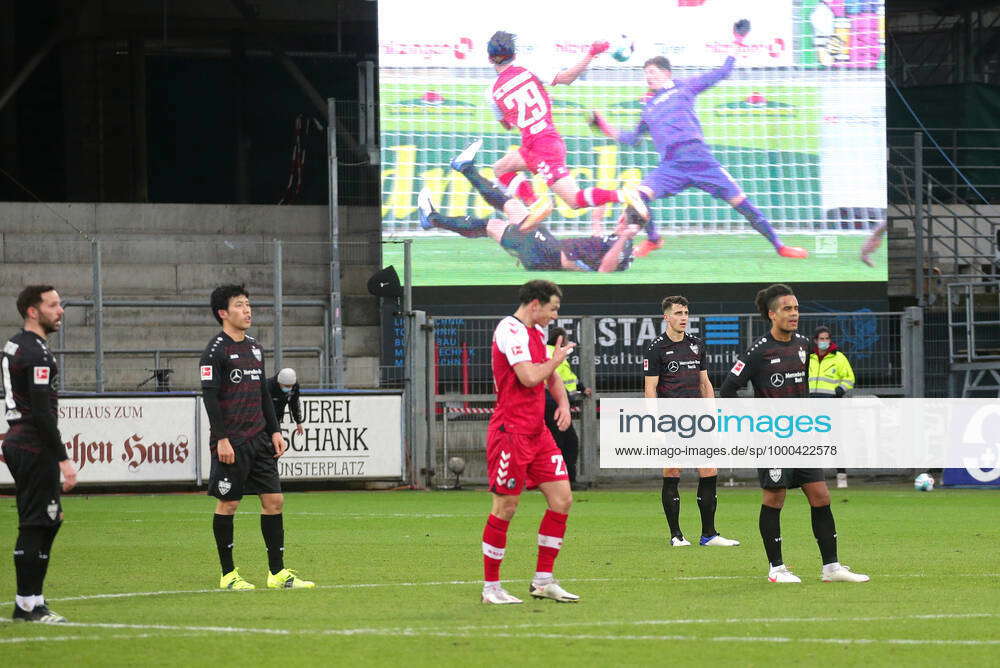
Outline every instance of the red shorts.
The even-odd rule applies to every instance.
[[[529,146],[523,146],[519,147],[519,153],[532,173],[542,176],[549,186],[570,174],[566,164],[567,149],[561,136],[557,134],[547,134],[535,138]]]
[[[505,495],[519,495],[525,487],[532,488],[542,483],[561,480],[568,480],[568,475],[562,454],[548,430],[544,429],[536,435],[515,434],[498,430],[488,430],[487,445],[487,470],[490,489],[493,493]]]

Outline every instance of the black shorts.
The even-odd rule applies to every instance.
[[[552,271],[561,269],[561,248],[558,240],[545,231],[520,232],[515,226],[511,225],[506,228],[500,240],[500,245],[509,253],[517,258],[526,270],[539,271]]]
[[[57,526],[62,522],[61,489],[59,463],[49,451],[38,443],[38,453],[11,443],[9,434],[4,442],[2,450],[4,458],[14,480],[16,489],[16,500],[20,527],[31,526],[39,526],[46,527]]]
[[[783,488],[792,489],[800,487],[804,484],[808,483],[825,481],[824,470],[819,468],[804,468],[774,469],[760,468],[758,472],[760,487],[764,489],[776,489]]]
[[[238,501],[245,495],[281,493],[281,488],[274,448],[269,434],[262,431],[248,440],[232,444],[236,458],[233,464],[225,464],[220,462],[213,443],[208,494],[224,501]]]

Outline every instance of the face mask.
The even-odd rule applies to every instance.
[[[286,394],[290,392],[292,389],[292,387],[288,387],[282,386],[281,387],[282,392],[286,393]]]
[[[821,351],[825,351],[829,348],[830,344],[830,341],[821,341],[817,342],[817,348]]]

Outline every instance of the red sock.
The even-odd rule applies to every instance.
[[[500,566],[504,556],[509,522],[490,514],[484,529],[482,541],[482,548],[484,556],[484,581],[489,582],[496,582],[500,580]]]
[[[549,509],[545,513],[540,524],[538,536],[538,554],[536,572],[551,573],[557,556],[563,543],[568,515],[555,512]]]
[[[497,179],[501,185],[505,188],[510,185],[510,184],[517,175],[517,171],[511,171],[498,175]]]
[[[586,188],[577,191],[576,198],[576,202],[577,208],[582,208],[599,206],[607,203],[620,202],[619,192],[614,190],[609,190],[598,188]]]
[[[536,194],[533,189],[531,181],[526,179],[519,184],[516,193],[518,198],[522,200],[526,204],[530,206],[532,204],[538,199]]]

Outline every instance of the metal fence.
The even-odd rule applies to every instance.
[[[101,234],[95,239],[44,230],[24,235],[6,234],[3,246],[5,284],[12,286],[45,283],[56,286],[65,308],[60,330],[50,336],[50,344],[59,361],[62,391],[194,390],[201,386],[196,371],[203,348],[220,327],[210,314],[209,293],[220,284],[244,284],[251,297],[254,321],[248,333],[258,339],[267,352],[267,370],[286,365],[296,367],[302,387],[325,388],[346,386],[347,357],[353,357],[355,386],[377,387],[379,316],[370,297],[335,299],[331,287],[330,242],[297,240],[288,228],[302,227],[302,235],[322,234],[326,216],[290,207],[286,219],[273,222],[287,240],[264,240],[260,234],[237,233],[239,229],[262,223],[235,221],[231,235],[228,221],[219,223],[210,235],[185,234],[194,223],[158,216],[156,223],[164,229],[156,234],[139,233]],[[379,266],[381,256],[379,240],[364,238],[340,242],[339,253],[348,294],[363,292],[366,278]],[[151,223],[107,217],[97,225],[138,229]],[[0,322],[12,329],[21,324],[9,295]],[[73,219],[90,235],[94,230]],[[369,364],[367,374],[356,372]]]
[[[415,375],[410,401],[423,405],[426,392],[426,422],[412,425],[421,435],[413,441],[427,454],[418,456],[427,484],[443,484],[452,479],[447,467],[449,457],[459,456],[465,460],[464,480],[481,484],[486,481],[485,443],[487,426],[495,399],[491,366],[492,334],[502,315],[453,318],[433,318],[426,326],[425,351],[426,365],[409,369]],[[581,381],[595,393],[574,414],[575,425],[581,437],[580,479],[584,481],[622,482],[650,477],[646,471],[600,469],[597,454],[600,397],[641,397],[643,386],[642,362],[647,345],[663,331],[662,317],[638,315],[565,317],[551,323],[563,327],[578,346],[569,359]],[[857,395],[918,396],[923,390],[921,382],[922,321],[912,313],[881,313],[863,311],[846,313],[803,313],[799,330],[808,335],[821,324],[831,328],[833,340],[849,358],[857,376]],[[711,381],[718,388],[737,356],[767,329],[758,314],[715,314],[692,317],[687,331],[705,341]]]

